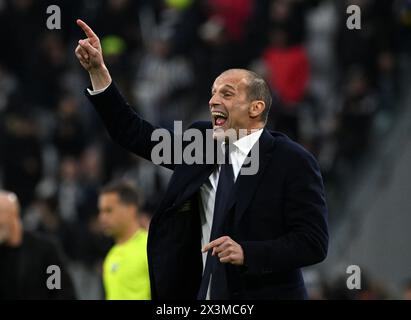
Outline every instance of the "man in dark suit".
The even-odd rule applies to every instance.
[[[207,139],[207,130],[213,130],[214,147],[222,152],[226,160],[221,163],[189,163],[176,161],[181,155],[173,154],[172,161],[162,164],[174,171],[167,192],[151,222],[148,241],[149,269],[153,299],[303,299],[307,297],[300,268],[320,262],[326,257],[328,245],[327,211],[321,175],[316,161],[308,152],[282,134],[264,129],[271,102],[270,92],[264,80],[254,73],[239,68],[223,72],[214,82],[209,104],[212,122],[199,122],[190,126]],[[152,153],[157,143],[152,135],[157,128],[139,117],[125,101],[113,82],[103,60],[99,39],[83,21],[77,20],[78,25],[84,30],[87,38],[80,41],[75,53],[81,64],[89,73],[93,89],[87,89],[86,94],[99,114],[113,140],[128,150],[148,160],[152,160]],[[258,171],[254,174],[241,174],[246,158],[253,154],[258,154],[250,159],[258,162]],[[234,131],[236,135],[233,143],[230,134]],[[245,136],[237,135],[242,130],[247,131]]]
[[[75,291],[60,249],[54,242],[49,239],[28,231],[24,231],[20,219],[20,206],[16,194],[4,191],[0,191],[0,300],[57,300],[76,299]]]

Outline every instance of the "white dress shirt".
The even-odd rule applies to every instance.
[[[221,164],[210,176],[208,180],[200,187],[200,212],[202,231],[202,238],[201,243],[202,247],[209,243],[214,212],[214,208],[216,192],[221,168]],[[239,139],[232,144],[235,146],[230,154],[230,158],[233,170],[235,181],[247,156],[256,142],[258,141],[264,129],[260,129],[252,133]],[[207,252],[203,252],[203,272],[205,267],[207,256]],[[206,300],[210,300],[210,285],[209,283]],[[223,150],[223,154],[225,152],[224,141],[222,146]],[[210,278],[210,284],[211,282],[211,276]]]

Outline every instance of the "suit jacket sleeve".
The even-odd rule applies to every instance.
[[[94,107],[100,117],[104,123],[107,130],[111,138],[122,147],[131,152],[152,162],[151,154],[153,149],[160,141],[153,141],[152,136],[153,131],[160,128],[154,126],[140,117],[126,101],[117,88],[113,81],[108,88],[103,92],[96,95],[90,95],[86,89],[85,94]],[[171,139],[169,144],[172,149],[174,145],[174,135],[170,130],[162,129],[165,134],[168,131],[168,135]],[[175,169],[172,163],[173,159],[170,160],[172,161],[160,164],[170,169]],[[173,151],[171,148],[171,155],[173,155]]]
[[[285,183],[284,214],[286,229],[284,234],[279,238],[268,241],[248,241],[240,242],[244,252],[246,272],[250,274],[263,274],[291,270],[314,264],[324,260],[327,254],[328,242],[327,210],[321,174],[317,162],[311,154],[302,149],[290,154],[285,165],[287,172]]]

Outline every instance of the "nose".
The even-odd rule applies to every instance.
[[[220,104],[219,99],[218,101],[218,97],[215,93],[214,95],[212,95],[209,101],[209,107],[212,108],[212,107]]]

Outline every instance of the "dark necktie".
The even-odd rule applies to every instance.
[[[229,197],[234,185],[234,175],[232,166],[229,160],[229,146],[227,142],[225,145],[225,160],[221,167],[216,193],[214,210],[212,227],[211,229],[210,242],[224,235],[223,225],[226,212],[226,208]],[[212,249],[207,252],[206,264],[204,270],[199,292],[197,298],[203,301],[206,297],[208,286],[210,282],[210,277],[212,274],[210,288],[210,299],[214,300],[223,299],[229,299],[224,265],[219,260],[218,256],[211,256]]]

